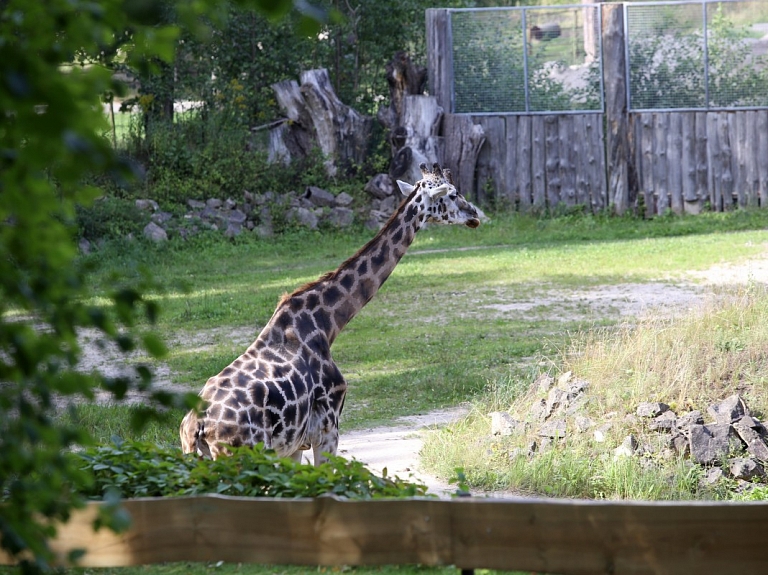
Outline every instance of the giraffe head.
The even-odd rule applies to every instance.
[[[413,185],[399,180],[397,182],[398,186],[403,194],[408,195],[415,191],[418,195],[417,202],[423,202],[428,223],[451,224],[462,224],[474,229],[480,225],[480,221],[477,208],[463,197],[457,190],[454,184],[450,170],[441,168],[439,164],[435,163],[431,172],[423,162],[420,166],[423,178]]]

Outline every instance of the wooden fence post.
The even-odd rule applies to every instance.
[[[628,173],[629,151],[629,127],[627,109],[626,63],[624,45],[623,4],[603,4],[602,13],[604,79],[607,134],[608,205],[612,205],[616,214],[622,214],[629,208],[629,190]]]
[[[447,9],[426,9],[426,44],[429,93],[437,98],[438,105],[442,107],[445,113],[453,113],[452,99],[453,87],[453,46],[450,22],[450,15]]]

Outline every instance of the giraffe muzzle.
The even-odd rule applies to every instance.
[[[473,219],[469,219],[466,223],[466,226],[473,229],[478,227],[480,224],[480,220],[475,218],[471,218]]]

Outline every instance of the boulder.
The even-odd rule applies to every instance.
[[[761,478],[765,476],[765,471],[761,464],[750,458],[733,458],[728,461],[729,471],[732,476],[737,479],[748,480],[755,478]]]
[[[709,487],[714,485],[720,481],[724,476],[723,470],[717,467],[713,467],[708,469],[705,475],[700,480],[699,484],[704,487]]]
[[[566,421],[563,419],[555,419],[545,423],[539,428],[538,435],[545,438],[560,439],[565,438],[566,434]]]
[[[677,427],[677,418],[673,411],[665,411],[659,415],[650,423],[649,428],[656,431],[670,432]]]
[[[563,390],[557,387],[554,387],[549,391],[546,402],[545,409],[545,413],[544,417],[547,418],[557,411],[566,401],[567,397],[567,393]]]
[[[134,201],[137,209],[144,210],[150,210],[154,212],[158,211],[159,207],[156,201],[149,199],[138,199]]]
[[[154,222],[150,222],[144,227],[143,232],[144,237],[152,241],[156,242],[160,242],[167,241],[168,237],[166,232],[164,229]]]
[[[650,418],[654,418],[669,410],[669,406],[666,404],[658,402],[646,402],[638,405],[636,411],[636,415],[640,417]]]
[[[677,417],[676,424],[677,429],[683,434],[688,435],[690,426],[693,424],[703,424],[704,422],[701,412],[697,410],[693,410]]]
[[[351,205],[354,200],[352,196],[345,192],[342,192],[336,196],[334,200],[334,205],[341,207],[347,207]]]
[[[309,201],[313,206],[322,207],[329,207],[334,205],[335,197],[329,192],[321,188],[314,186],[308,186],[306,189],[303,197]]]
[[[209,198],[211,199],[206,200],[206,207],[213,209],[217,209],[221,207],[224,203],[219,199],[213,198]]]
[[[343,228],[350,226],[354,220],[354,213],[351,209],[342,207],[334,207],[328,215],[328,220],[330,224],[336,227]]]
[[[594,426],[594,421],[588,417],[580,415],[574,418],[574,425],[577,431],[581,433],[585,432]]]
[[[640,445],[634,435],[630,434],[623,441],[621,445],[614,450],[614,458],[626,457],[630,457],[634,455],[637,451]]]
[[[534,383],[534,387],[538,393],[543,394],[548,392],[553,387],[554,383],[554,378],[547,373],[543,373],[536,379]]]
[[[518,434],[525,430],[525,424],[515,419],[508,412],[491,412],[491,431],[492,435],[506,436],[510,436],[514,434]]]
[[[712,423],[707,425],[701,425],[695,424],[690,426],[690,444],[691,456],[694,462],[706,465],[714,464],[732,452],[742,448],[742,443],[731,424]]]
[[[768,462],[768,438],[765,434],[761,434],[760,431],[765,429],[760,422],[749,416],[745,416],[732,424],[737,434],[746,445],[747,452],[752,456],[763,461]]]
[[[188,207],[194,210],[200,210],[204,209],[207,205],[203,202],[198,200],[190,199],[188,199],[186,203]]]
[[[707,410],[708,414],[715,419],[716,423],[723,424],[730,424],[750,414],[746,404],[739,394],[734,394],[720,402],[709,406]]]
[[[296,223],[301,226],[311,229],[316,229],[318,224],[318,218],[313,212],[306,208],[299,207],[297,208],[290,208],[286,213],[286,220],[289,222]]]
[[[373,177],[365,186],[364,191],[371,195],[373,198],[383,199],[393,195],[395,192],[395,185],[391,177],[387,174],[380,173]]]

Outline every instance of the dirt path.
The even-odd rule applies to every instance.
[[[516,301],[486,307],[489,313],[518,314],[523,316],[533,310],[547,309],[546,317],[572,320],[586,317],[605,318],[636,317],[652,309],[657,313],[668,315],[694,308],[724,288],[753,283],[768,284],[768,252],[765,256],[737,264],[718,265],[702,272],[691,272],[682,280],[625,284],[566,290],[556,289],[539,291],[536,297],[526,301]],[[380,474],[385,467],[389,475],[407,479],[411,477],[426,484],[429,491],[447,498],[456,488],[422,471],[418,457],[426,433],[457,420],[467,413],[468,408],[457,407],[442,411],[400,418],[390,426],[346,432],[342,431],[338,454],[361,461]],[[108,375],[117,375],[126,369],[113,360],[117,355],[90,342],[84,346],[83,369],[96,369]],[[161,368],[155,372],[159,376],[156,385],[177,391],[188,391],[188,388],[170,383],[170,370]],[[191,343],[205,347],[204,334]],[[129,402],[140,402],[143,398],[137,394],[127,398]]]

